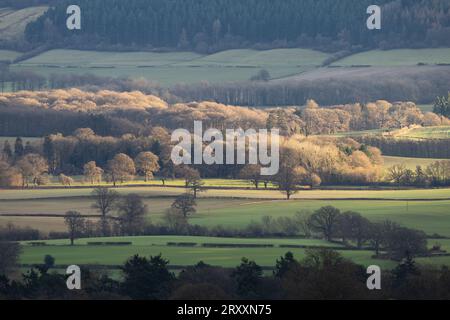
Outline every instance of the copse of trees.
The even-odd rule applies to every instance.
[[[450,116],[450,92],[449,92],[447,97],[443,96],[444,97],[437,97],[434,107],[433,112],[439,115],[449,118]]]
[[[407,186],[426,187],[431,186],[433,187],[446,186],[450,185],[450,160],[440,160],[432,163],[425,167],[425,168],[419,165],[413,170],[408,168],[404,165],[401,164],[392,166],[387,170],[386,179],[389,182],[399,186]]]

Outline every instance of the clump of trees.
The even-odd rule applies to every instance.
[[[398,186],[411,186],[424,187],[431,186],[433,187],[446,186],[450,185],[450,160],[441,160],[439,161],[435,161],[424,168],[419,165],[413,170],[408,168],[402,164],[395,165],[387,169],[386,179],[388,182],[393,183]]]
[[[449,92],[447,97],[443,96],[444,97],[437,97],[434,107],[433,112],[439,115],[449,118],[450,116],[450,92]]]

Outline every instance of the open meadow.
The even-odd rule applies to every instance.
[[[246,257],[265,267],[273,267],[276,260],[290,250],[298,260],[304,257],[306,249],[294,246],[319,247],[331,247],[331,244],[321,240],[297,239],[254,239],[199,237],[169,236],[150,236],[144,237],[97,238],[77,240],[77,245],[72,247],[68,245],[67,240],[59,240],[45,241],[46,246],[33,246],[23,241],[23,253],[21,259],[22,264],[30,264],[41,263],[44,256],[49,253],[56,258],[56,264],[67,265],[76,262],[80,264],[117,266],[123,263],[126,259],[135,254],[146,256],[162,254],[165,258],[170,260],[170,266],[182,266],[193,265],[201,261],[213,265],[228,267],[234,267],[239,264],[242,257]],[[371,258],[373,252],[364,250],[341,250],[340,253],[345,257],[349,258],[358,263],[365,265],[376,263],[386,268],[395,267],[395,262]],[[97,242],[101,241],[111,242],[116,241],[133,243],[129,245],[88,245],[87,242]],[[191,244],[182,246],[168,245],[170,243],[189,243]],[[214,247],[218,244],[227,247]],[[332,246],[339,250],[339,245]],[[262,247],[251,247],[256,244]],[[242,247],[232,247],[238,245]]]

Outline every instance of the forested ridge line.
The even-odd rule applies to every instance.
[[[51,43],[59,46],[82,47],[134,47],[191,49],[201,52],[219,51],[227,48],[244,47],[262,48],[295,46],[313,47],[329,51],[338,51],[361,48],[425,47],[450,45],[450,3],[445,0],[395,0],[380,0],[376,3],[382,7],[383,17],[382,31],[371,31],[366,27],[367,7],[373,4],[371,0],[303,0],[248,0],[240,2],[231,0],[131,0],[127,1],[115,0],[84,0],[72,1],[64,0],[57,2],[55,6],[39,19],[29,24],[26,31],[27,40],[35,44]],[[67,17],[66,10],[70,4],[78,4],[82,9],[83,24],[81,31],[71,32],[65,26]]]

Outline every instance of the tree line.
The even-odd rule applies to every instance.
[[[128,133],[140,136],[149,135],[153,127],[162,127],[169,131],[180,128],[192,129],[194,120],[201,120],[205,126],[223,130],[233,128],[254,129],[279,128],[283,136],[298,134],[308,135],[317,134],[331,134],[350,131],[403,128],[412,125],[431,126],[446,125],[450,123],[447,117],[430,112],[423,112],[412,102],[398,102],[392,103],[382,100],[365,103],[354,103],[321,108],[313,99],[303,100],[299,105],[307,105],[303,107],[275,108],[260,109],[222,104],[210,101],[183,103],[179,102],[169,103],[154,95],[136,91],[119,92],[108,90],[98,90],[92,91],[73,89],[43,91],[39,92],[25,91],[3,94],[0,101],[0,135],[9,136],[44,136],[55,133],[70,134],[79,128],[90,128],[101,135],[121,136]]]

